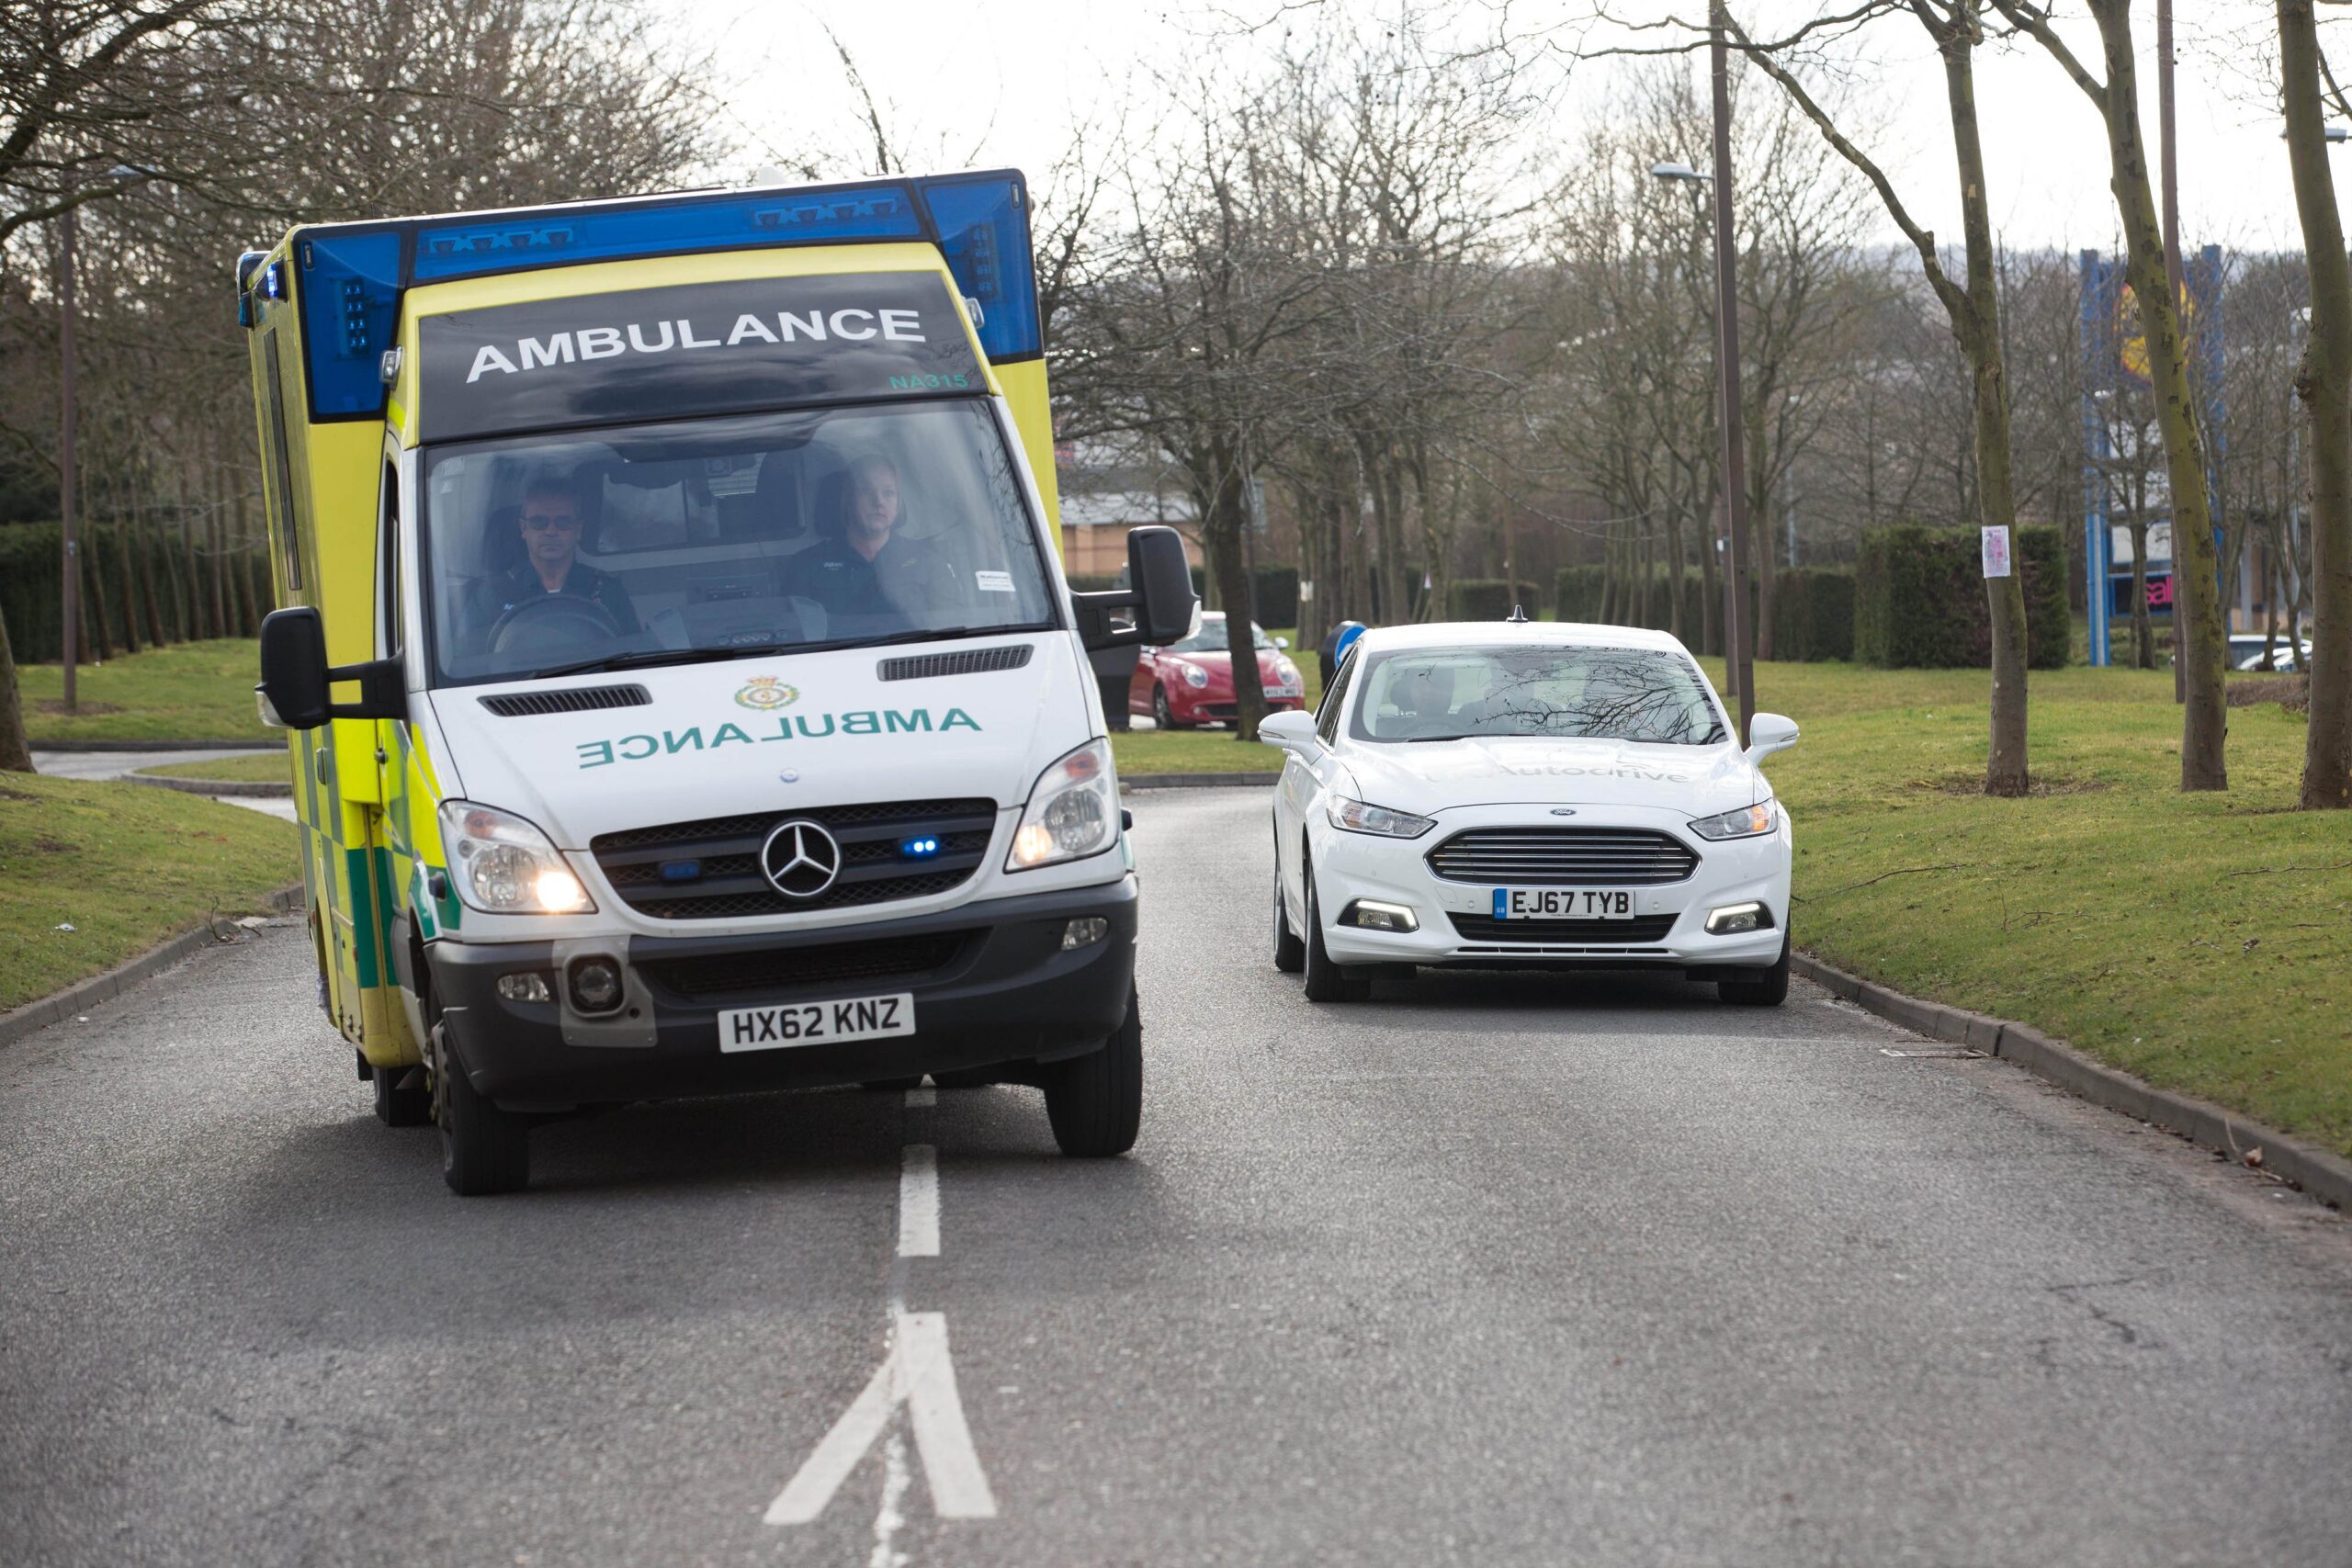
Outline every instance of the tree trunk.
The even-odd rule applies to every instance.
[[[2127,246],[2127,270],[2147,349],[2156,412],[2165,449],[2173,525],[2174,649],[2183,671],[2182,790],[2226,790],[2225,649],[2203,445],[2196,418],[2179,311],[2167,276],[2164,242],[2142,141],[2129,0],[2091,0],[2108,68],[2104,116],[2109,142],[2112,181]]]
[[[2306,809],[2352,808],[2352,273],[2329,169],[2318,76],[2319,51],[2312,0],[2278,0],[2281,61],[2290,156],[2311,271],[2311,328],[2295,388],[2309,417],[2313,597],[2312,654],[2309,660],[2309,728],[2299,803]]]
[[[23,721],[16,667],[8,638],[4,612],[0,614],[0,772],[29,773],[34,772]]]
[[[1973,15],[1965,27],[1940,39],[1962,196],[1966,262],[1968,320],[1965,332],[1955,330],[1970,363],[1981,525],[2010,529],[2011,574],[1984,580],[1991,635],[1991,675],[1985,794],[2007,798],[2030,792],[2028,749],[2028,627],[2020,569],[2017,560],[2010,407],[2007,388],[1994,249],[1973,78],[1973,53],[1976,39]]]
[[[1204,537],[1215,541],[1208,552],[1224,605],[1234,693],[1237,705],[1236,737],[1244,742],[1256,740],[1258,725],[1266,714],[1266,701],[1252,631],[1243,563],[1242,535],[1249,524],[1248,504],[1241,479],[1238,450],[1221,440],[1211,444],[1211,457],[1216,465],[1216,486]]]
[[[90,526],[80,542],[82,598],[85,612],[85,619],[91,639],[90,649],[98,663],[105,663],[115,656],[102,562],[97,558],[102,549],[104,536],[96,526]]]
[[[1724,648],[1722,623],[1722,593],[1718,576],[1717,536],[1714,523],[1714,498],[1711,492],[1702,515],[1706,522],[1699,531],[1698,550],[1700,556],[1702,637],[1702,652],[1710,656],[1722,654]]]

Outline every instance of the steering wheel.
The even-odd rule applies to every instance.
[[[503,654],[519,650],[548,654],[592,649],[617,640],[620,635],[616,623],[604,606],[594,601],[558,594],[527,598],[508,608],[492,626],[487,641],[492,653]]]

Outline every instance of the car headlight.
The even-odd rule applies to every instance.
[[[1112,756],[1107,740],[1097,739],[1071,751],[1045,770],[1034,787],[1015,833],[1006,864],[1007,872],[1018,872],[1082,858],[1111,848],[1118,837],[1119,809]]]
[[[483,913],[517,914],[594,912],[596,906],[542,829],[518,816],[480,804],[450,799],[439,810],[441,838],[453,885],[464,904]]]
[[[1202,666],[1187,663],[1180,666],[1182,677],[1187,684],[1196,689],[1204,688],[1209,682],[1209,672]]]
[[[1703,839],[1718,841],[1770,833],[1778,824],[1776,802],[1768,800],[1758,804],[1692,821],[1690,825],[1692,830]]]
[[[1433,819],[1395,810],[1342,796],[1332,796],[1326,808],[1329,822],[1340,830],[1404,839],[1415,839],[1434,827]]]

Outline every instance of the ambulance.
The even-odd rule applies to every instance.
[[[239,314],[249,339],[278,606],[263,626],[259,704],[288,734],[321,998],[388,1124],[437,1123],[447,1184],[468,1196],[525,1187],[535,1122],[644,1100],[816,1086],[1017,1083],[1041,1088],[1056,1142],[1069,1156],[1112,1156],[1133,1145],[1141,1108],[1141,1028],[1133,972],[1138,894],[1090,650],[1183,637],[1198,613],[1178,536],[1164,527],[1129,535],[1131,592],[1072,595],[1058,564],[1046,378],[1023,179],[1007,170],[818,186],[773,186],[303,228],[238,264]]]

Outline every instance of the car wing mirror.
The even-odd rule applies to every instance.
[[[1749,728],[1749,742],[1744,753],[1750,764],[1760,762],[1764,758],[1794,746],[1800,739],[1799,728],[1793,720],[1778,714],[1760,712],[1752,715]]]
[[[1315,743],[1317,734],[1315,716],[1300,711],[1286,711],[1269,715],[1260,720],[1256,738],[1262,742],[1278,746],[1287,750],[1305,752]]]

